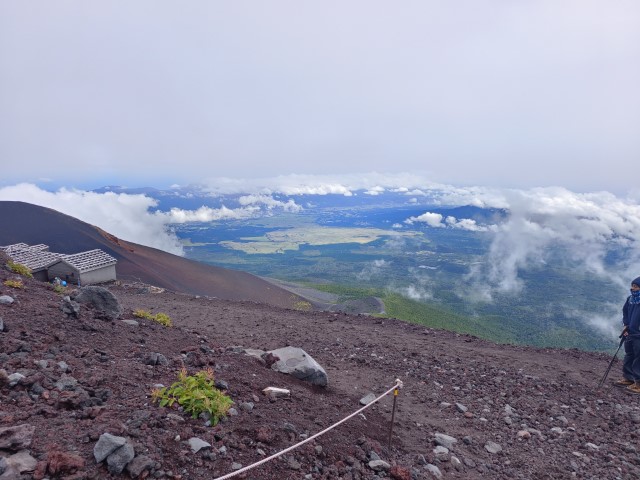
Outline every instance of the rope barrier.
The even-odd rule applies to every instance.
[[[394,386],[366,405],[339,421],[327,428],[302,441],[279,452],[248,466],[235,471],[215,479],[213,480],[224,480],[233,477],[256,467],[277,458],[314,439],[328,432],[371,406],[392,392],[403,387],[403,383],[400,379],[396,379]]]

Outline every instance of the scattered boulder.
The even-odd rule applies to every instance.
[[[211,444],[201,439],[196,437],[193,437],[188,440],[188,443],[193,453],[196,453],[203,449],[207,449],[211,448]]]
[[[134,449],[132,445],[127,442],[122,446],[109,455],[106,460],[107,462],[109,472],[113,474],[120,474],[124,469],[129,462],[134,459],[135,455]]]
[[[369,468],[375,471],[386,471],[390,470],[391,466],[388,462],[386,462],[383,460],[371,460],[368,464]]]
[[[28,424],[22,424],[17,426],[0,428],[0,449],[15,451],[28,448],[31,444],[36,427]]]
[[[70,296],[64,296],[62,300],[62,305],[61,310],[69,317],[78,318],[80,314],[80,304],[76,302],[71,300]]]
[[[276,387],[266,387],[266,388],[262,390],[264,394],[273,398],[281,397],[285,397],[290,395],[290,391],[287,389],[280,388]]]
[[[97,463],[101,463],[103,461],[112,453],[117,449],[121,447],[126,443],[126,439],[122,437],[115,436],[108,433],[103,433],[94,447],[94,457]]]
[[[123,312],[123,309],[115,295],[105,288],[97,286],[89,286],[80,288],[71,299],[77,302],[90,305],[94,308],[99,311],[105,316],[110,319],[118,319]]]
[[[154,352],[154,353],[149,354],[148,358],[147,356],[146,364],[149,365],[155,366],[156,365],[161,365],[165,366],[169,364],[168,360],[163,354]]]
[[[1,297],[0,295],[0,304],[11,305],[13,302],[14,304],[14,299],[10,296],[6,295],[2,295]]]
[[[457,439],[451,436],[441,433],[436,433],[434,437],[434,441],[436,445],[442,446],[450,450],[451,450],[453,446],[457,441]]]
[[[21,473],[34,471],[38,462],[35,458],[31,456],[27,450],[22,450],[10,456],[6,460],[8,466]]]
[[[150,471],[154,467],[155,463],[153,459],[145,455],[137,456],[127,464],[126,469],[129,474],[131,478],[137,478],[143,474],[143,472]]]
[[[315,385],[326,386],[328,382],[327,374],[323,368],[308,354],[300,348],[289,346],[267,352],[266,355],[271,355],[278,358],[271,366],[272,369],[282,373],[289,374],[297,378],[311,383]]]
[[[489,453],[496,454],[502,451],[502,446],[492,441],[488,441],[484,446],[485,450],[489,452]]]

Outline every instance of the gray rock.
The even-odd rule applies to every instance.
[[[155,465],[155,461],[149,457],[145,455],[137,456],[127,464],[126,469],[129,474],[131,478],[136,478],[140,476],[144,471],[153,469]]]
[[[443,457],[448,455],[449,453],[449,449],[443,446],[439,445],[433,450],[433,452],[436,456],[437,457]]]
[[[468,411],[468,407],[460,403],[456,403],[456,407],[459,412],[464,413]]]
[[[11,466],[7,466],[5,470],[0,476],[0,480],[20,480],[23,478],[21,475],[15,468]]]
[[[0,332],[4,332],[5,328],[4,321],[2,317],[0,317]]]
[[[0,449],[16,451],[28,448],[31,444],[34,432],[36,427],[28,424],[22,424],[16,426],[0,428]]]
[[[71,317],[78,318],[80,314],[80,305],[76,302],[72,301],[69,296],[64,296],[62,300],[62,304],[61,309],[67,316]]]
[[[14,303],[14,299],[10,296],[6,295],[2,295],[1,297],[0,295],[0,304],[10,305],[10,304]]]
[[[214,384],[216,389],[221,390],[228,390],[229,388],[229,386],[227,382],[223,380],[218,380],[216,379]]]
[[[201,439],[196,437],[193,437],[188,440],[188,443],[193,453],[196,453],[201,450],[211,448],[211,444]]]
[[[249,411],[248,412],[252,411],[254,407],[254,403],[252,402],[243,402],[239,404],[239,408],[245,411]]]
[[[106,459],[109,472],[113,474],[120,474],[124,469],[129,462],[134,459],[135,454],[133,446],[129,443],[125,443],[124,445],[117,449],[112,453]]]
[[[8,466],[13,468],[20,473],[29,472],[34,471],[38,462],[35,458],[31,456],[27,450],[23,450],[11,456],[6,459]]]
[[[136,327],[139,326],[139,322],[135,320],[131,319],[125,319],[121,321],[127,325]]]
[[[111,319],[118,319],[123,312],[123,309],[115,295],[105,288],[96,286],[87,286],[79,289],[74,295],[72,299],[77,302],[91,305],[96,309],[102,312],[107,317]]]
[[[168,360],[167,359],[164,355],[160,353],[154,352],[149,355],[146,361],[146,364],[155,366],[156,365],[163,365],[165,366],[169,364]]]
[[[34,364],[38,366],[38,367],[42,369],[46,369],[48,367],[49,363],[47,360],[36,360],[38,361],[34,361]]]
[[[392,467],[389,463],[382,460],[371,460],[368,464],[369,468],[375,471],[387,471]]]
[[[450,450],[451,450],[453,446],[457,441],[457,439],[451,436],[441,433],[436,433],[435,435],[434,442],[438,445],[442,446]]]
[[[425,468],[433,477],[437,479],[441,479],[443,478],[443,474],[442,473],[438,467],[432,464],[429,464],[425,466]]]
[[[242,464],[235,462],[233,462],[231,467],[232,471],[235,471],[241,469],[243,467]]]
[[[286,347],[270,351],[266,355],[270,354],[279,360],[272,364],[271,368],[282,373],[289,374],[297,378],[311,383],[315,385],[326,386],[328,382],[327,374],[323,368],[313,358],[300,348],[288,346]]]
[[[489,453],[496,454],[502,451],[502,446],[492,441],[488,441],[484,446],[485,450],[489,452]]]
[[[367,405],[377,398],[375,394],[373,393],[368,393],[368,394],[361,398],[359,402],[362,405]]]
[[[94,457],[97,463],[104,461],[108,456],[116,450],[121,447],[126,443],[126,439],[122,437],[115,436],[108,433],[103,433],[94,447]]]
[[[12,387],[18,384],[22,379],[26,378],[25,375],[16,372],[8,376],[8,378],[9,386]]]
[[[72,391],[76,389],[78,381],[74,377],[62,374],[64,375],[54,384],[56,388],[61,391]]]
[[[4,457],[0,457],[0,475],[3,474],[8,467],[8,465],[6,460]]]
[[[61,361],[57,363],[59,369],[64,373],[66,373],[70,371],[70,369],[69,365],[65,362],[63,361]]]

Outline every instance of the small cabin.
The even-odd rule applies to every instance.
[[[49,252],[49,246],[42,244],[31,246],[24,243],[19,243],[4,247],[0,247],[11,259],[15,263],[23,265],[30,269],[34,278],[41,281],[49,281],[48,277],[47,266],[64,255],[62,254]]]
[[[114,257],[99,249],[74,254],[64,255],[47,266],[48,276],[49,281],[53,280],[57,277],[65,281],[69,284],[85,285],[109,282],[116,279],[116,265],[117,261]]]
[[[57,278],[64,280],[69,284],[84,285],[108,282],[116,279],[116,265],[117,261],[114,257],[99,249],[73,254],[65,254],[50,252],[48,246],[43,244],[31,246],[24,243],[19,243],[0,248],[10,257],[13,262],[24,265],[30,269],[34,278],[43,281],[51,281]]]

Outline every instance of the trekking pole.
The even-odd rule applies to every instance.
[[[618,353],[624,342],[626,338],[624,335],[621,335],[621,340],[617,349],[605,373],[598,386],[598,388],[601,388],[605,381],[612,367]]]

